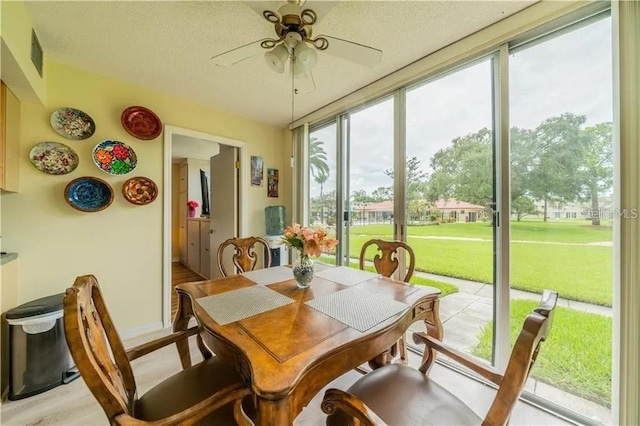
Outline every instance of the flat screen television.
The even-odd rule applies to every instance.
[[[202,201],[201,212],[202,216],[210,216],[210,189],[209,191],[210,183],[210,174],[204,170],[200,169],[201,193],[202,197]]]

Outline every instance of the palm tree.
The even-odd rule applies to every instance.
[[[323,175],[329,176],[329,167],[327,163],[327,154],[323,147],[324,143],[313,136],[309,142],[309,165],[311,174],[315,181],[319,183],[318,178]]]
[[[320,184],[320,200],[321,214],[320,216],[321,222],[324,226],[324,204],[323,187],[324,183],[328,180],[329,174],[323,171],[322,170],[316,178],[315,176],[315,181]]]
[[[310,172],[315,181],[320,185],[320,206],[321,210],[320,215],[321,223],[324,223],[324,210],[323,187],[324,183],[328,180],[329,174],[329,167],[327,163],[327,154],[323,147],[324,143],[313,136],[309,142],[309,164]]]

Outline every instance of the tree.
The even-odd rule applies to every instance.
[[[327,162],[327,155],[324,149],[324,142],[312,137],[309,142],[309,166],[310,172],[314,180],[318,181],[318,177],[327,175],[325,180],[329,178],[330,172]]]
[[[352,192],[351,198],[352,202],[359,203],[366,203],[375,201],[374,197],[367,194],[368,193],[364,190],[356,190]]]
[[[532,214],[536,214],[537,210],[533,200],[525,196],[521,196],[514,199],[511,203],[511,207],[512,213],[516,214],[516,218],[518,222],[525,216]]]
[[[414,201],[424,198],[427,186],[426,184],[428,175],[426,172],[421,169],[421,161],[416,157],[412,157],[406,161],[405,187],[406,189],[405,198],[407,206]],[[392,169],[388,169],[383,172],[392,179],[394,178],[394,172]]]
[[[535,130],[535,142],[533,146],[532,161],[528,176],[528,187],[533,198],[543,201],[544,205],[543,209],[544,221],[547,221],[548,202],[564,203],[574,201],[580,189],[580,181],[578,173],[583,156],[582,140],[580,126],[586,121],[585,117],[569,113],[565,113],[557,117],[550,118],[541,123]]]
[[[312,137],[309,142],[309,166],[310,172],[313,178],[320,186],[320,219],[321,223],[324,223],[323,187],[329,177],[330,173],[329,167],[327,163],[327,155],[324,149],[324,142]]]
[[[613,179],[612,123],[607,122],[598,124],[594,126],[585,128],[582,132],[582,136],[581,140],[582,144],[584,157],[581,165],[579,174],[581,182],[581,186],[579,196],[581,200],[591,200],[591,212],[599,212],[599,203],[598,194],[612,189]],[[600,214],[591,214],[592,225],[596,226],[600,225]]]
[[[376,202],[389,201],[393,199],[393,189],[390,187],[380,187],[373,191],[372,196],[373,200],[372,201]]]
[[[323,189],[324,183],[328,180],[329,174],[324,172],[324,170],[321,170],[318,175],[319,176],[315,177],[315,181],[319,184],[320,184],[320,201],[321,199],[320,206],[321,207],[320,214],[320,220],[323,225],[324,223],[324,204],[323,200],[324,196],[323,193]]]
[[[432,173],[429,182],[429,187],[427,191],[427,198],[433,203],[438,199],[444,199],[455,198],[459,200],[481,205],[488,206],[493,200],[493,135],[491,130],[484,128],[475,133],[455,138],[451,145],[436,152],[431,160]]]
[[[513,203],[521,197],[527,194],[529,187],[529,173],[533,160],[534,148],[536,143],[535,138],[535,131],[530,129],[521,129],[513,126],[510,131],[510,177],[511,201]]]

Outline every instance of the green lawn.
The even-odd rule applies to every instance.
[[[612,247],[581,245],[546,244],[513,242],[511,246],[511,288],[540,293],[546,288],[555,290],[564,298],[607,306],[611,306],[612,294]],[[468,237],[491,231],[485,224],[472,223],[468,224],[448,224],[436,226],[410,227],[408,241],[416,255],[416,270],[487,283],[493,283],[493,243],[489,241],[473,241],[418,238],[415,229],[427,235],[447,231],[438,236]],[[589,237],[596,241],[605,241],[607,236],[611,240],[611,230],[603,227],[591,229],[580,221],[568,222],[524,222],[514,223],[514,240],[518,240],[518,232],[523,240],[536,241],[558,241],[585,242]],[[391,227],[382,225],[352,228],[350,244],[350,256],[357,259],[363,243]],[[367,258],[372,259],[374,251],[370,249]],[[368,235],[360,235],[365,230]],[[530,237],[523,237],[528,232]],[[388,234],[383,238],[391,238]]]
[[[556,220],[545,222],[541,220],[524,220],[522,222],[511,222],[511,240],[539,241],[573,243],[586,243],[612,241],[612,227],[610,223],[600,226],[592,226],[589,221],[583,220],[568,221]],[[407,226],[407,232],[408,236],[437,236],[492,239],[492,229],[487,222],[477,222],[473,223],[453,223],[425,226]],[[392,225],[381,225],[355,226],[350,227],[352,235],[358,235],[379,236],[387,238],[391,238],[393,231]]]
[[[602,405],[610,406],[611,397],[612,333],[612,319],[599,315],[581,312],[557,306],[555,313],[554,323],[548,340],[542,344],[539,355],[530,375],[541,381]],[[524,319],[538,304],[533,301],[517,300],[511,302],[511,344],[513,345],[522,327]],[[473,354],[487,360],[491,359],[491,331],[494,323],[490,322],[484,327],[478,345],[471,350]]]

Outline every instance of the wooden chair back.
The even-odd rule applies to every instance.
[[[389,241],[378,239],[373,239],[364,243],[361,250],[359,262],[359,266],[361,270],[365,270],[365,255],[367,250],[370,246],[375,245],[380,253],[375,255],[373,261],[376,271],[380,274],[390,278],[399,267],[398,254],[398,249],[403,249],[409,257],[409,267],[405,276],[401,280],[405,282],[409,282],[415,270],[415,254],[409,245],[401,241]]]
[[[92,274],[76,278],[73,287],[67,289],[64,301],[64,322],[66,338],[71,354],[80,373],[89,388],[111,421],[119,414],[131,414],[137,397],[137,391],[132,369],[123,344],[113,324],[105,304],[96,278]]]
[[[521,331],[515,343],[506,369],[493,402],[482,425],[506,425],[513,409],[525,385],[526,381],[538,355],[541,343],[546,340],[552,327],[555,308],[558,296],[556,292],[545,290],[543,294],[539,305],[526,317]]]
[[[224,266],[223,257],[225,248],[229,246],[233,246],[234,252],[232,259],[234,266],[241,272],[253,271],[256,266],[258,260],[255,245],[262,246],[266,255],[264,258],[264,268],[271,267],[272,260],[271,251],[267,242],[263,238],[253,237],[243,238],[234,238],[228,239],[221,244],[217,251],[218,268],[223,277],[229,276]]]

